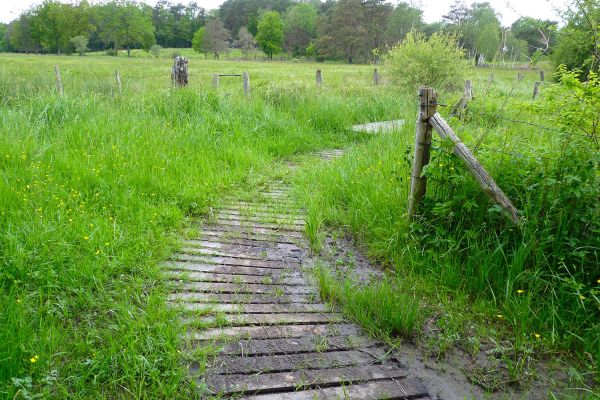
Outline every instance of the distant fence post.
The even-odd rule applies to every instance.
[[[318,87],[321,87],[323,82],[322,73],[320,69],[317,69],[316,74],[316,83]]]
[[[466,80],[465,83],[464,89],[464,93],[463,95],[466,101],[469,101],[475,98],[474,97],[472,82],[471,80]]]
[[[410,187],[410,192],[408,208],[408,214],[411,219],[416,213],[416,206],[421,201],[425,194],[426,190],[426,177],[421,177],[422,173],[423,167],[429,163],[431,142],[432,138],[432,127],[428,121],[436,112],[437,106],[437,95],[432,88],[422,86],[419,90],[419,109],[416,126],[415,145]]]
[[[534,85],[533,95],[533,99],[534,101],[537,97],[539,93],[539,88],[541,83],[538,80]]]
[[[543,82],[545,81],[545,74],[543,70],[540,70],[540,81]]]
[[[466,109],[468,105],[468,102],[474,98],[472,84],[472,80],[466,80],[463,91],[463,96],[459,100],[453,107],[451,111],[451,116],[462,114]]]
[[[220,79],[219,74],[215,73],[212,78],[212,84],[213,88],[218,88],[220,81]]]
[[[247,72],[243,72],[242,76],[243,78],[243,86],[244,94],[247,96],[251,95],[250,94],[250,80],[249,75]]]
[[[178,56],[174,58],[174,63],[172,72],[172,76],[173,82],[175,86],[187,86],[189,82],[188,79],[188,59],[182,56]]]
[[[495,76],[492,72],[490,75],[489,73],[489,77],[488,81],[491,85],[492,82],[493,84],[495,80]]]
[[[380,76],[377,68],[374,68],[373,77],[373,82],[375,86],[378,86],[380,81]]]
[[[518,81],[520,81],[524,79],[524,75],[522,73],[518,73],[517,78]]]
[[[120,76],[118,71],[115,71],[115,77],[117,85],[119,95],[122,95],[122,85]]]
[[[61,73],[59,68],[58,65],[54,65],[54,69],[56,78],[56,84],[59,95],[62,96],[64,95],[63,87],[62,82]]]

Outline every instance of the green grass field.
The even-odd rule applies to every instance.
[[[586,173],[578,161],[590,158],[585,148],[570,155],[557,133],[499,119],[493,115],[543,123],[544,117],[529,110],[536,71],[521,71],[526,78],[515,86],[516,71],[472,70],[476,99],[471,116],[450,123],[470,147],[481,141],[477,154],[526,218],[523,229],[511,227],[488,201],[462,167],[438,141],[428,173],[431,182],[421,221],[408,224],[405,213],[416,107],[415,93],[388,85],[372,86],[372,66],[358,65],[204,60],[200,55],[190,60],[190,86],[174,90],[170,83],[170,58],[89,56],[69,57],[0,54],[0,335],[0,398],[180,398],[193,392],[181,362],[180,328],[173,312],[165,307],[166,290],[159,267],[188,229],[185,216],[203,216],[226,193],[250,191],[273,173],[273,166],[284,159],[323,148],[349,147],[346,157],[328,166],[305,165],[295,179],[297,195],[308,211],[307,233],[317,251],[324,234],[348,228],[371,256],[389,267],[390,276],[380,287],[365,293],[320,271],[320,281],[326,297],[346,305],[346,311],[374,333],[390,338],[399,335],[417,340],[423,319],[442,313],[440,336],[434,339],[441,349],[464,345],[469,337],[508,341],[514,379],[522,379],[526,363],[554,354],[565,355],[583,386],[597,378],[599,354],[598,246],[597,163]],[[407,122],[401,131],[375,136],[352,133],[352,124],[404,118]],[[250,73],[252,95],[244,97],[240,77],[223,77],[219,89],[212,89],[212,73]],[[396,304],[403,303],[411,318],[372,318],[366,310],[380,303],[393,316]],[[53,65],[60,66],[65,96],[56,95]],[[441,102],[452,106],[459,95],[441,92]],[[315,69],[323,70],[324,87],[315,87]],[[572,184],[555,177],[566,170],[580,186]],[[120,96],[113,74],[118,70],[124,85]],[[483,331],[475,333],[464,327],[469,320]],[[488,73],[495,72],[496,84],[488,84]],[[414,307],[404,303],[402,295],[414,299]]]

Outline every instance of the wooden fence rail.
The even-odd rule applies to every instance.
[[[412,219],[416,214],[417,206],[425,195],[426,189],[426,177],[422,176],[423,168],[429,163],[432,129],[435,129],[443,140],[449,140],[454,144],[453,153],[460,158],[477,181],[484,192],[491,200],[502,208],[514,224],[520,224],[518,211],[494,180],[464,143],[460,139],[436,110],[437,102],[437,96],[431,87],[420,87],[419,96],[420,101],[416,129],[415,147],[408,208],[408,214]]]

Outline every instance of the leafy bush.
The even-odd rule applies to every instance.
[[[456,37],[438,31],[428,38],[421,32],[411,31],[402,42],[392,48],[385,59],[385,63],[390,77],[394,82],[404,88],[412,90],[416,89],[421,85],[426,85],[438,89],[449,89],[459,86],[464,79],[467,64],[463,49],[458,47]]]
[[[158,45],[155,44],[150,47],[149,52],[157,58],[160,56],[160,53],[162,49],[162,46]]]

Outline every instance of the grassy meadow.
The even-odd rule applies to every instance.
[[[307,209],[307,234],[317,252],[325,235],[350,231],[370,256],[387,266],[388,275],[379,288],[357,288],[321,269],[318,273],[323,293],[375,334],[388,339],[398,336],[418,340],[424,320],[434,316],[440,333],[427,339],[442,352],[456,345],[480,350],[480,342],[503,342],[503,356],[517,382],[538,358],[566,356],[583,386],[597,379],[599,351],[598,182],[598,165],[587,148],[566,146],[556,127],[547,125],[542,111],[532,101],[531,94],[538,72],[520,71],[526,78],[515,83],[517,71],[471,70],[476,97],[467,116],[449,119],[452,127],[476,153],[525,218],[522,227],[512,226],[491,204],[443,143],[434,142],[427,197],[416,222],[407,222],[406,209],[416,110],[415,92],[386,85],[372,86],[372,66],[362,65],[205,60],[198,56],[190,60],[190,86],[174,90],[170,83],[170,58],[89,56],[71,57],[0,54],[0,394],[0,398],[180,398],[193,393],[181,363],[179,328],[175,313],[165,307],[166,288],[158,266],[178,245],[178,237],[194,234],[185,217],[205,215],[226,194],[254,190],[283,160],[323,148],[349,148],[345,156],[331,164],[305,164],[294,178],[298,199]],[[406,123],[400,131],[378,135],[355,134],[350,128],[353,124],[404,118]],[[212,73],[250,73],[252,95],[245,98],[240,77],[222,77],[219,89],[212,88]],[[440,93],[441,113],[447,118],[458,93]],[[60,65],[65,95],[56,95],[53,65]],[[315,69],[323,70],[324,84],[319,90],[315,84]],[[122,95],[118,91],[113,73],[118,70],[122,80]],[[526,120],[551,130],[510,120]],[[495,83],[488,83],[489,72],[495,73]]]

